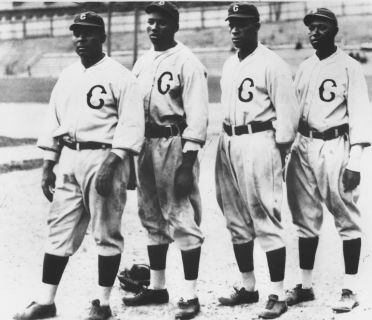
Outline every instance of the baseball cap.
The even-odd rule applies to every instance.
[[[104,22],[102,17],[96,13],[92,11],[88,11],[76,15],[73,24],[68,29],[72,30],[77,26],[82,26],[93,27],[101,29],[102,29],[104,32],[105,28]]]
[[[156,1],[151,3],[146,7],[145,12],[147,13],[151,13],[155,11],[160,11],[164,12],[172,18],[177,22],[179,21],[179,11],[177,7],[174,3],[167,1]]]
[[[321,18],[332,22],[337,26],[337,19],[334,13],[330,10],[326,8],[318,8],[311,11],[305,16],[303,20],[305,25],[308,26],[313,20],[317,18]]]
[[[257,19],[258,22],[260,17],[256,6],[253,5],[246,2],[235,2],[230,5],[228,9],[228,16],[225,20],[225,21],[231,18],[253,18]]]

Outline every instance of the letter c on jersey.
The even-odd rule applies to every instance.
[[[329,82],[332,84],[331,87],[337,87],[336,82],[332,79],[325,79],[322,83],[320,87],[319,88],[319,95],[322,101],[329,102],[335,99],[335,93],[330,91],[330,95],[328,98],[324,97],[324,94],[326,83]]]
[[[174,80],[173,79],[172,73],[167,71],[168,72],[164,72],[159,78],[157,82],[158,86],[158,90],[161,94],[165,95],[169,90],[170,89],[170,85],[169,83],[165,85],[165,88],[162,87],[163,79],[166,75],[167,76],[169,77],[168,81]]]
[[[104,104],[104,100],[100,98],[98,101],[99,101],[99,103],[98,105],[94,105],[91,101],[92,95],[93,95],[93,91],[97,88],[100,88],[101,90],[100,94],[105,94],[107,93],[105,89],[102,85],[96,85],[92,87],[87,94],[87,103],[89,107],[94,109],[98,109],[102,108]]]
[[[245,99],[243,96],[243,91],[245,82],[249,81],[249,87],[253,87],[254,85],[254,83],[252,79],[250,78],[245,78],[242,82],[238,89],[239,94],[238,95],[240,101],[245,102],[250,102],[253,98],[253,93],[250,91],[246,92],[249,94],[245,95]]]

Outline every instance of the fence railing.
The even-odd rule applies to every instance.
[[[343,2],[337,1],[318,1],[296,2],[261,2],[257,3],[260,13],[261,21],[266,22],[295,20],[302,19],[305,13],[311,8],[321,6],[325,6],[334,11],[337,16],[351,15],[372,14],[372,1],[359,1],[349,1]],[[39,37],[54,37],[70,35],[69,26],[74,18],[70,15],[65,15],[61,16],[57,15],[50,17],[45,16],[29,18],[6,20],[4,19],[0,20],[0,39],[21,39]],[[191,29],[219,27],[227,26],[225,20],[227,13],[227,8],[225,4],[224,6],[218,6],[208,7],[202,6],[180,9],[180,29]],[[111,20],[111,32],[134,32],[134,12],[113,12]],[[140,12],[139,17],[139,26],[138,30],[143,31],[146,27],[146,16],[144,12]],[[107,14],[102,14],[106,24],[108,19]]]

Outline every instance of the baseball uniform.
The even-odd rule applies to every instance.
[[[201,202],[198,186],[199,164],[195,163],[193,170],[194,174],[194,185],[190,196],[179,199],[175,197],[174,185],[175,173],[182,161],[182,151],[197,149],[205,143],[206,138],[208,115],[208,94],[206,70],[190,50],[178,42],[175,46],[167,50],[157,52],[152,49],[137,61],[132,72],[137,76],[142,90],[146,124],[146,131],[156,127],[174,127],[178,134],[167,137],[153,137],[147,136],[139,157],[138,173],[139,185],[138,189],[139,213],[142,224],[148,231],[150,245],[167,244],[175,240],[181,250],[190,250],[201,246],[204,238],[199,226],[201,221]]]
[[[92,224],[92,232],[98,247],[99,255],[108,256],[119,254],[123,248],[123,238],[121,234],[121,218],[126,198],[126,185],[129,173],[129,164],[125,160],[118,166],[113,179],[113,191],[106,197],[99,195],[94,186],[96,174],[103,161],[111,150],[119,155],[125,150],[138,154],[142,145],[144,133],[144,116],[139,85],[131,72],[109,57],[106,56],[94,65],[86,69],[79,61],[63,71],[53,90],[45,123],[37,145],[45,151],[45,158],[59,162],[54,198],[50,211],[48,222],[49,230],[47,253],[59,256],[68,256],[73,254],[81,244],[90,220]],[[97,149],[73,150],[62,145],[88,142],[102,144],[102,148]]]
[[[371,124],[370,109],[367,87],[360,64],[338,48],[335,53],[325,59],[320,60],[315,53],[301,64],[295,79],[296,93],[300,102],[301,112],[301,122],[300,129],[321,132],[333,132],[334,136],[328,140],[307,136],[300,130],[293,146],[288,168],[287,184],[288,188],[288,200],[294,222],[298,227],[299,236],[303,238],[317,237],[319,234],[323,219],[322,201],[334,216],[336,228],[344,240],[359,238],[361,234],[360,212],[356,205],[359,194],[358,188],[348,192],[344,192],[342,179],[345,168],[353,170],[355,165],[350,162],[350,146],[357,144],[370,145],[370,122]],[[335,128],[340,131],[335,133]]]
[[[295,137],[299,115],[291,73],[288,66],[279,56],[262,44],[258,43],[258,47],[244,59],[240,62],[237,54],[229,58],[224,65],[221,80],[221,88],[222,92],[221,101],[224,114],[224,130],[220,137],[217,154],[215,171],[216,175],[216,183],[217,201],[226,219],[227,227],[231,233],[233,244],[242,244],[253,240],[257,237],[265,252],[284,247],[280,214],[282,199],[282,169],[280,153],[277,144],[291,143]],[[243,125],[248,133],[239,135]]]

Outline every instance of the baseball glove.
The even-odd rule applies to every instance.
[[[150,284],[150,267],[145,264],[133,264],[130,270],[126,268],[126,269],[118,274],[118,278],[120,282],[120,286],[123,290],[132,292],[137,293],[142,289]]]

